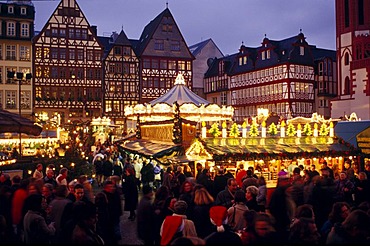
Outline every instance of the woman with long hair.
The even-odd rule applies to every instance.
[[[210,193],[204,188],[200,188],[200,189],[195,190],[194,196],[194,200],[193,217],[192,219],[195,225],[196,230],[198,235],[198,237],[203,238],[207,236],[212,233],[213,226],[209,219],[210,218],[209,213],[210,208],[212,207],[214,203],[214,199]]]
[[[130,212],[129,218],[127,218],[133,221],[136,217],[135,209],[136,210],[138,203],[138,193],[134,170],[131,168],[127,168],[125,171],[126,175],[125,182],[125,188],[124,192],[125,198],[124,210]]]

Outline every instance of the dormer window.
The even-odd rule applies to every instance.
[[[267,50],[266,53],[266,59],[270,59],[270,50]]]
[[[14,12],[14,7],[12,6],[8,6],[8,12],[9,14],[13,14]]]
[[[26,15],[27,13],[27,9],[25,7],[21,7],[21,15]]]
[[[302,46],[300,46],[300,55],[303,56],[304,56],[304,47]]]
[[[247,64],[248,58],[247,56],[242,56],[244,57],[239,57],[239,66],[241,66]]]
[[[262,51],[261,55],[261,59],[264,60],[266,59],[265,51]]]

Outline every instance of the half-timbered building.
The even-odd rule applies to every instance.
[[[11,112],[18,113],[25,117],[31,117],[33,104],[32,89],[32,44],[31,40],[34,33],[34,27],[35,9],[31,1],[8,1],[0,3],[0,109],[4,109]]]
[[[124,105],[135,105],[139,103],[140,96],[139,85],[139,60],[135,53],[131,42],[127,37],[123,30],[119,34],[113,33],[112,37],[108,39],[108,45],[104,46],[109,48],[107,54],[105,54],[103,59],[104,65],[104,89],[103,112],[104,116],[109,117],[117,124],[124,124]]]
[[[183,74],[187,86],[192,89],[192,62],[194,58],[187,45],[180,31],[170,10],[167,8],[162,12],[145,27],[139,39],[135,45],[136,54],[140,57],[140,102],[145,103],[155,99],[164,94],[172,88],[178,73]]]
[[[257,115],[257,108],[264,108],[279,115],[287,118],[299,116],[310,117],[315,110],[315,104],[314,86],[315,82],[314,59],[312,50],[317,48],[308,44],[302,32],[297,35],[280,41],[267,39],[266,36],[258,48],[246,47],[243,43],[238,53],[221,58],[213,60],[204,78],[205,88],[205,92],[209,101],[214,101],[219,97],[221,104],[231,103],[235,110],[234,116],[234,120],[238,122],[242,122],[248,117]]]
[[[59,4],[39,34],[35,37],[33,43],[34,51],[34,84],[35,106],[35,113],[42,117],[50,117],[57,112],[60,113],[62,122],[91,119],[92,116],[101,116],[102,112],[102,100],[103,96],[102,91],[102,67],[103,45],[98,41],[96,27],[90,25],[83,12],[75,0],[61,0]]]

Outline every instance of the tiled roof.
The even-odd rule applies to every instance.
[[[136,47],[135,46],[135,50],[138,56],[140,56],[145,49],[150,40],[157,28],[161,21],[164,16],[168,16],[172,17],[172,15],[168,8],[167,8],[163,11],[154,19],[147,25],[145,27],[140,37]]]
[[[211,41],[211,39],[207,39],[207,40],[197,43],[193,45],[189,46],[189,50],[191,51],[194,56],[195,56],[205,47],[207,43]]]
[[[314,65],[314,60],[324,56],[327,57],[335,58],[335,51],[320,49],[308,44],[305,40],[303,33],[299,33],[298,35],[281,40],[271,40],[267,38],[264,38],[261,46],[254,48],[241,45],[239,52],[225,57],[214,60],[205,74],[205,78],[219,75],[218,74],[218,65],[221,60],[225,61],[225,66],[224,70],[226,74],[231,75],[246,73],[246,72],[274,66],[279,64],[290,63],[304,65]],[[270,49],[270,59],[261,60],[261,52],[267,49]],[[239,58],[246,55],[248,56],[247,64],[239,65]],[[305,47],[304,55],[300,55],[300,45]]]

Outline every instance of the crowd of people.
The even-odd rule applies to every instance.
[[[347,163],[342,171],[335,173],[324,162],[318,171],[306,170],[296,166],[291,172],[282,170],[278,173],[277,186],[268,197],[265,178],[256,176],[252,167],[240,167],[236,174],[232,174],[221,166],[213,178],[208,170],[198,165],[196,174],[187,166],[168,167],[164,170],[152,160],[141,160],[137,157],[121,154],[116,150],[100,149],[96,153],[93,163],[96,170],[97,192],[93,192],[92,185],[85,175],[70,181],[67,169],[63,168],[55,175],[55,166],[38,164],[31,178],[22,179],[18,176],[11,177],[3,172],[0,177],[0,242],[5,245],[44,245],[48,244],[67,245],[117,245],[125,229],[121,229],[120,220],[124,210],[129,212],[129,220],[137,222],[137,236],[147,245],[342,245],[370,245],[370,187],[368,177],[370,173],[370,164],[366,164],[364,171],[356,171]]]
[[[254,174],[253,168],[241,169],[234,176],[221,166],[214,178],[211,177],[208,169],[199,169],[197,177],[187,176],[180,167],[174,172],[170,166],[164,173],[162,186],[154,193],[150,187],[143,187],[144,196],[137,209],[139,237],[143,239],[146,245],[326,245],[366,245],[370,244],[370,185],[367,177],[370,173],[370,164],[365,165],[366,170],[354,174],[349,162],[344,167],[345,169],[337,174],[332,172],[325,161],[319,171],[307,170],[296,167],[290,172],[283,170],[279,172],[277,186],[268,199],[265,179]],[[178,180],[181,176],[183,181],[179,187],[173,180]]]

